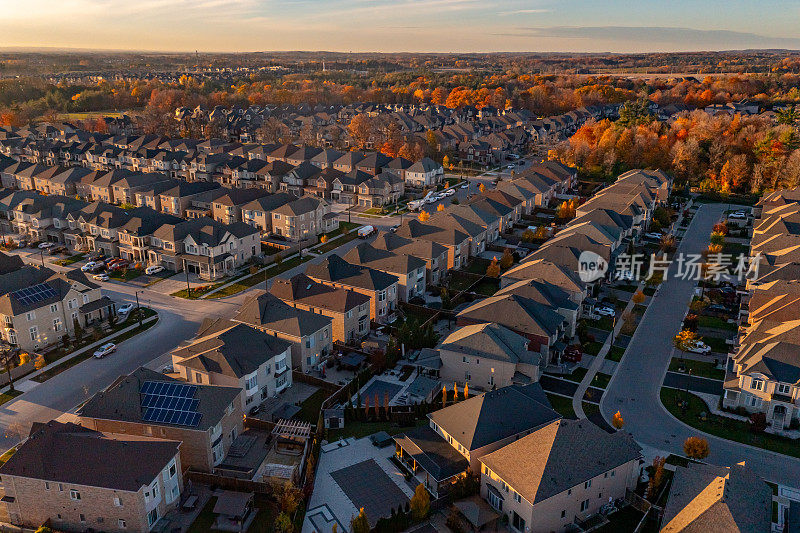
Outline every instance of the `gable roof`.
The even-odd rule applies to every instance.
[[[529,502],[534,505],[597,476],[641,457],[641,449],[628,432],[620,431],[608,433],[587,419],[575,420],[562,419],[553,422],[495,451],[481,457],[480,461]]]
[[[474,450],[499,441],[513,435],[532,430],[559,419],[562,416],[552,409],[538,382],[526,386],[513,385],[487,392],[449,406],[428,415],[431,420],[469,450]]]
[[[303,337],[313,334],[331,324],[333,319],[322,315],[299,309],[291,306],[269,293],[263,293],[248,300],[234,317],[234,321],[241,322],[262,328],[287,334],[296,337]]]
[[[44,424],[35,424],[28,438],[0,469],[0,475],[11,475],[73,485],[79,485],[134,492],[151,483],[178,453],[181,442],[117,434],[111,435],[92,430],[73,423],[62,423],[54,420]]]

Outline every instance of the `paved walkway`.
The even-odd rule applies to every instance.
[[[635,304],[631,294],[631,298],[624,309],[619,315],[612,334],[607,337],[599,352],[590,365],[587,372],[578,387],[573,397],[573,408],[578,418],[586,418],[582,405],[584,396],[593,381],[595,376],[603,365],[606,357],[612,346],[614,341],[618,336],[625,322],[623,318],[626,314],[631,312]],[[645,283],[641,281],[637,290],[643,290]]]
[[[800,459],[776,453],[702,433],[673,417],[661,403],[660,391],[673,351],[672,339],[680,327],[697,282],[675,278],[675,264],[646,311],[601,401],[601,412],[608,421],[618,409],[625,419],[625,427],[640,444],[669,453],[683,454],[682,445],[687,437],[701,435],[709,441],[710,453],[707,461],[713,464],[727,466],[743,461],[759,475],[768,480],[793,487],[800,484]],[[719,220],[726,206],[722,204],[707,204],[700,207],[678,249],[681,253],[698,253],[706,247],[712,227]]]

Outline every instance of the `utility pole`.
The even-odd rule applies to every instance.
[[[186,262],[184,258],[183,263],[183,265],[186,279],[187,287],[187,298],[191,298],[191,291],[188,273]]]

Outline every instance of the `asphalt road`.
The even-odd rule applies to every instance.
[[[683,454],[682,445],[687,437],[701,435],[709,441],[710,454],[706,461],[717,465],[728,466],[743,461],[759,475],[768,480],[794,487],[800,485],[800,459],[779,454],[705,434],[681,422],[671,415],[660,401],[660,392],[673,350],[672,339],[679,329],[696,284],[694,280],[675,279],[675,265],[673,265],[666,280],[645,313],[617,370],[611,380],[601,403],[601,413],[609,421],[618,409],[625,420],[625,430],[629,431],[640,444],[661,451]],[[712,227],[719,219],[726,206],[722,204],[708,204],[700,207],[680,245],[678,252],[698,253],[706,247]]]

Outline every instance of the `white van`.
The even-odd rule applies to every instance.
[[[363,239],[369,237],[375,230],[375,229],[372,225],[368,225],[362,227],[358,229],[358,236]]]

